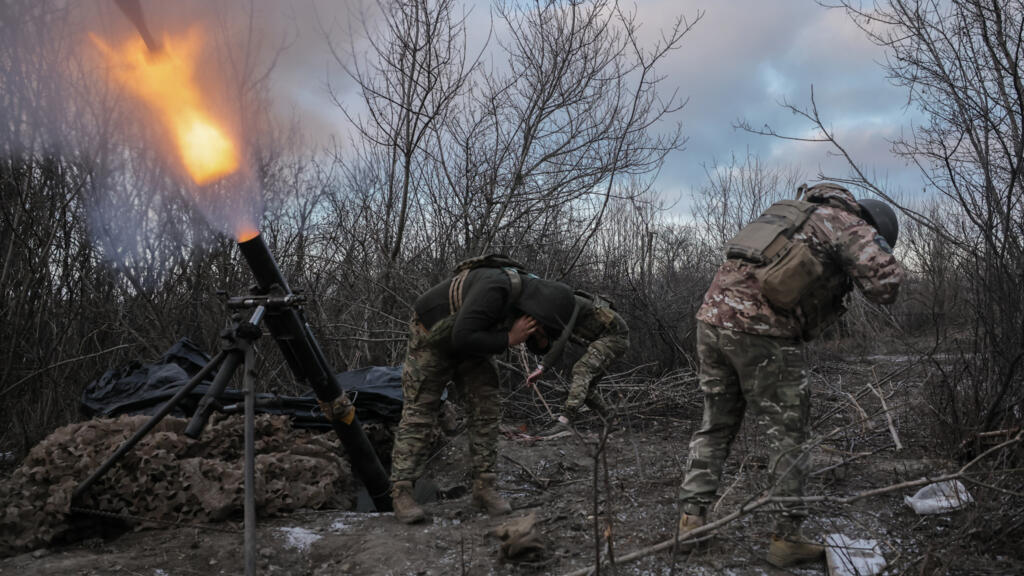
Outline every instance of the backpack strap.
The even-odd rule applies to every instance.
[[[448,299],[449,305],[449,314],[455,314],[461,308],[463,301],[463,288],[464,282],[470,271],[468,268],[462,270],[452,278],[449,287]]]
[[[449,314],[455,314],[462,306],[465,279],[473,268],[464,268],[453,277],[449,286],[448,296],[449,310]],[[510,309],[518,300],[522,292],[522,279],[518,270],[513,267],[501,267],[508,278],[510,283],[509,298],[505,309]]]
[[[541,366],[550,367],[557,363],[561,358],[565,350],[568,341],[574,337],[573,333],[576,325],[580,310],[579,302],[574,298],[574,306],[569,321],[562,328],[562,332],[554,342],[552,342],[548,351],[540,363]]]
[[[518,270],[513,267],[507,266],[502,268],[508,277],[510,284],[510,289],[509,298],[507,306],[510,307],[517,302],[522,292],[522,279]]]

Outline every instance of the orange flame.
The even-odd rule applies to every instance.
[[[253,239],[260,235],[259,230],[254,227],[248,226],[243,226],[240,230],[236,231],[236,240],[240,243],[248,241]]]
[[[212,183],[238,170],[240,163],[238,148],[225,129],[215,120],[194,79],[195,66],[203,40],[197,30],[180,37],[165,36],[162,51],[150,52],[141,38],[133,38],[115,49],[95,35],[91,35],[92,40],[100,50],[111,67],[114,78],[142,100],[147,106],[159,115],[164,125],[174,137],[181,161],[194,182],[199,185]]]

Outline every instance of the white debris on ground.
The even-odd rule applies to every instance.
[[[912,496],[904,496],[905,503],[914,509],[916,513],[921,515],[932,514],[938,514],[959,509],[974,501],[961,482],[956,480],[931,484],[924,487]]]
[[[335,534],[342,534],[350,531],[371,519],[382,517],[381,513],[352,512],[350,511],[340,511],[333,514],[334,518],[327,528],[328,531]]]
[[[322,538],[322,536],[310,530],[299,527],[286,527],[277,529],[285,538],[285,547],[290,548],[297,549],[301,551],[307,551],[313,543]]]
[[[886,568],[886,561],[876,540],[850,538],[842,534],[829,534],[825,539],[827,544],[826,555],[829,576],[872,576],[880,573]]]

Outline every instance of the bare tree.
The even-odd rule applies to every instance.
[[[973,381],[964,406],[977,416],[965,421],[984,430],[1023,418],[1024,399],[1024,299],[1024,199],[1024,141],[1021,123],[1024,116],[1024,85],[1020,63],[1024,42],[1024,1],[960,0],[951,2],[894,0],[877,4],[871,13],[846,3],[842,5],[873,41],[887,48],[886,68],[897,84],[906,87],[912,101],[927,115],[928,122],[894,143],[894,151],[919,166],[930,187],[948,198],[956,216],[944,221],[931,220],[931,225],[956,243],[954,260],[970,280],[969,304],[975,316],[974,330],[981,352],[972,363]]]
[[[75,3],[14,1],[0,5],[0,228],[0,390],[8,401],[0,414],[0,445],[25,448],[53,427],[75,419],[82,385],[129,357],[157,357],[171,342],[188,335],[211,349],[224,319],[214,296],[217,289],[247,285],[242,272],[230,262],[233,242],[218,235],[197,209],[176,174],[176,167],[153,145],[163,137],[152,118],[110,84],[81,29],[83,6]],[[264,78],[268,59],[261,57],[236,68],[245,79],[235,97],[254,126],[264,126],[267,111]],[[274,154],[266,154],[264,166],[273,174]]]
[[[386,173],[382,184],[383,236],[381,243],[384,259],[383,282],[386,284],[401,254],[415,186],[416,156],[421,152],[425,140],[449,112],[449,108],[460,93],[475,64],[468,62],[465,50],[465,15],[456,14],[455,0],[390,0],[381,5],[380,26],[373,25],[376,21],[365,15],[360,19],[370,52],[365,56],[358,56],[354,36],[350,36],[351,59],[341,54],[327,33],[328,43],[337,62],[358,85],[366,113],[365,117],[350,113],[337,94],[331,94],[368,144],[387,151]]]
[[[610,297],[635,328],[630,335],[633,365],[653,363],[653,374],[691,365],[696,309],[720,259],[720,253],[702,240],[697,227],[675,221],[678,217],[650,191],[628,194],[626,198],[613,200],[605,223],[588,246],[582,258],[588,264],[575,269],[569,278],[574,283]]]
[[[219,57],[204,62],[236,105],[228,113],[243,131],[243,147],[252,161],[251,181],[266,208],[259,227],[289,280],[312,296],[308,312],[337,367],[396,362],[402,354],[408,308],[419,292],[445,275],[459,258],[489,250],[510,251],[534,270],[613,296],[644,342],[634,350],[638,362],[674,368],[684,348],[708,253],[691,227],[669,218],[651,182],[668,153],[682,147],[683,139],[671,116],[682,104],[657,71],[694,23],[680,19],[652,46],[639,42],[636,19],[613,2],[501,4],[497,12],[493,66],[486,68],[465,55],[465,19],[457,2],[396,2],[387,4],[381,20],[363,22],[372,42],[369,54],[354,59],[333,53],[361,83],[367,114],[349,114],[358,127],[354,146],[305,149],[301,126],[271,117],[269,85],[275,61],[292,37],[264,38],[252,3],[221,4],[207,12],[218,35],[207,47]],[[0,445],[25,447],[54,426],[75,419],[80,386],[127,359],[154,358],[183,335],[212,351],[226,315],[213,296],[218,289],[241,291],[251,282],[232,241],[207,223],[171,157],[153,145],[165,137],[142,105],[120,92],[67,32],[78,4],[22,1],[2,3],[0,54],[0,198],[0,390],[11,395],[1,416]],[[268,386],[280,389],[287,378],[272,347],[264,351]]]
[[[633,176],[655,174],[668,152],[679,149],[684,143],[679,127],[659,135],[655,128],[683,105],[674,95],[666,97],[658,91],[664,78],[656,72],[659,62],[679,47],[683,37],[701,17],[688,21],[680,17],[653,47],[640,44],[635,17],[611,2],[567,2],[539,1],[532,4],[499,3],[496,10],[503,27],[496,35],[507,66],[498,66],[474,85],[473,99],[462,106],[462,114],[452,117],[436,150],[444,166],[442,183],[458,202],[446,211],[466,224],[463,250],[469,253],[523,246],[526,241],[550,244],[544,236],[552,229],[573,230],[575,235],[555,260],[554,275],[564,275],[574,266],[605,217],[610,201],[623,191],[643,189],[627,183]],[[618,187],[619,178],[626,180],[627,186]]]
[[[773,202],[785,198],[792,198],[802,178],[800,170],[793,166],[768,166],[756,155],[748,152],[740,162],[734,154],[727,165],[721,165],[715,159],[710,166],[705,166],[706,183],[695,193],[692,209],[707,242],[720,248],[745,225],[762,214]]]

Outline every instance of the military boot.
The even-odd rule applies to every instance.
[[[825,550],[824,546],[806,540],[798,535],[782,537],[773,534],[766,558],[769,563],[780,568],[784,568],[811,561],[819,560],[824,556]]]
[[[413,483],[410,481],[396,481],[393,485],[391,493],[394,513],[397,520],[407,524],[414,524],[425,520],[426,516],[423,510],[414,499],[413,492]]]
[[[682,540],[686,538],[690,532],[702,526],[706,523],[706,513],[703,507],[689,505],[684,507],[680,517],[678,527],[678,539]],[[696,545],[693,542],[683,544],[684,550]]]
[[[509,513],[511,510],[509,503],[500,496],[495,488],[497,476],[493,473],[481,473],[474,479],[471,499],[472,505],[484,511],[491,516],[497,516]]]
[[[695,529],[702,526],[706,523],[705,517],[701,515],[695,515],[684,513],[680,515],[679,526],[679,537],[682,538]]]

